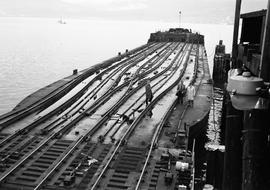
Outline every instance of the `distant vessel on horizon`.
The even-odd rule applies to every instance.
[[[63,21],[62,17],[59,21],[58,19],[58,23],[61,24],[67,24],[65,23],[67,22]]]

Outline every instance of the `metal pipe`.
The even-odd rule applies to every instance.
[[[264,80],[265,81],[269,82],[270,80],[270,69],[269,65],[270,59],[270,22],[270,13],[269,15],[270,7],[270,0],[268,0],[268,2],[266,18],[264,29],[264,34],[262,43],[262,53],[260,62],[260,66],[259,77],[263,78]]]
[[[241,8],[241,0],[236,0],[235,16],[234,23],[233,41],[232,48],[232,68],[237,68],[237,58],[238,50],[237,52],[238,46],[238,40],[239,24]]]

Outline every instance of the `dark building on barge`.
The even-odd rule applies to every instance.
[[[195,43],[204,44],[204,36],[198,33],[192,33],[191,29],[177,28],[172,28],[167,31],[163,32],[159,31],[154,33],[151,33],[150,38],[147,43],[152,42],[180,42]]]
[[[241,31],[240,42],[238,45],[238,49],[237,64],[239,66],[244,65],[253,75],[258,76],[260,75],[260,68],[261,54],[262,50],[265,24],[266,16],[266,10],[260,10],[262,11],[258,11],[244,14],[241,15],[242,23]],[[269,77],[264,79],[269,81]]]

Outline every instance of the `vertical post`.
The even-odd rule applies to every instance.
[[[209,147],[207,151],[207,164],[206,183],[209,184],[213,185],[215,188],[220,189],[222,188],[222,182],[223,170],[224,156],[224,152],[221,151],[222,147],[220,146],[219,148],[215,150],[211,150]]]
[[[230,98],[231,97],[227,94],[226,100],[227,102],[227,114],[226,118],[225,141],[225,150],[224,159],[223,182],[223,190],[237,190],[241,189],[241,179],[242,173],[241,169],[242,163],[242,147],[241,143],[242,129],[243,122],[242,121],[243,116],[242,111],[236,110],[232,105]]]
[[[267,138],[268,136],[267,131],[269,123],[268,122],[269,112],[266,110],[259,110],[253,110],[245,111],[244,116],[243,144],[243,159],[242,188],[244,190],[248,190],[267,189],[269,188],[267,182],[267,175],[269,171],[267,167],[267,162],[268,162],[266,154],[267,150]]]
[[[268,4],[266,18],[264,30],[264,35],[262,43],[262,52],[260,64],[260,69],[259,76],[264,79],[264,81],[270,82],[270,65],[269,67],[270,61],[270,53],[269,55],[270,49],[270,13],[269,15],[270,7],[270,0],[268,0]]]
[[[181,11],[179,11],[179,28],[181,28]]]
[[[192,161],[193,165],[192,170],[192,179],[191,190],[194,190],[195,178],[195,146],[196,140],[194,137],[193,141],[192,150]]]
[[[234,21],[234,28],[233,37],[232,54],[232,68],[237,68],[237,64],[236,62],[237,58],[238,40],[239,22],[240,18],[241,4],[241,0],[236,0],[235,16]]]
[[[215,178],[215,168],[217,167],[215,167],[217,163],[216,162],[216,154],[215,156],[216,150],[210,150],[208,147],[207,154],[207,162],[206,179],[206,183],[209,184],[214,184]]]

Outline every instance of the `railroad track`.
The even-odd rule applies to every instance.
[[[40,146],[40,147],[49,142],[47,140],[43,142],[42,143]],[[12,171],[12,169],[8,171],[11,173]],[[53,138],[53,136],[52,136],[48,139]],[[19,165],[23,163],[22,161],[20,164],[19,162]],[[34,150],[37,151],[39,149]],[[13,167],[15,168],[17,167]],[[29,157],[30,157],[30,156],[29,155]],[[26,159],[27,159],[27,158],[26,157]],[[16,169],[14,169],[14,170],[15,170]],[[5,177],[5,174],[4,175]],[[1,180],[2,180],[2,179],[1,178]]]
[[[99,123],[99,124],[102,123],[102,119]],[[91,134],[92,132],[93,134],[93,130],[91,130]],[[86,134],[89,135],[90,133]]]
[[[174,88],[181,78],[184,72],[192,47],[191,45],[178,44],[167,45],[162,45],[153,51],[154,53],[158,49],[161,56],[156,55],[145,60],[146,56],[139,58],[139,61],[146,60],[139,65],[136,63],[132,63],[118,70],[118,74],[120,78],[115,77],[115,79],[108,87],[91,105],[86,101],[78,99],[73,105],[71,112],[65,111],[74,119],[60,123],[52,121],[48,126],[48,134],[43,136],[36,133],[29,135],[28,131],[22,133],[11,139],[9,145],[2,146],[1,151],[5,149],[11,154],[18,152],[20,158],[16,160],[17,154],[13,155],[15,160],[6,165],[6,169],[0,171],[0,181],[3,188],[18,188],[22,185],[26,189],[66,189],[66,187],[73,188],[86,189],[92,186],[92,189],[98,188],[100,181],[107,171],[109,171],[108,167],[118,168],[109,178],[108,189],[117,188],[116,184],[123,184],[123,181],[130,180],[130,174],[135,170],[138,175],[145,162],[145,156],[149,151],[149,147],[140,148],[136,146],[127,145],[128,140],[132,133],[146,116],[157,104],[162,98]],[[96,123],[85,132],[78,134],[76,139],[71,140],[66,137],[78,126],[83,118],[87,119],[95,116],[102,112]],[[143,90],[145,77],[150,78],[155,99],[144,109]],[[128,124],[120,119],[119,115],[126,114],[130,117],[135,115],[132,123]],[[97,92],[105,87],[110,79],[103,78],[104,82],[97,86],[94,91]],[[96,139],[100,140],[101,133],[105,139],[112,138],[116,140],[105,145],[102,141],[97,142]],[[118,98],[113,106],[108,106],[107,101],[116,97]],[[83,98],[93,98],[95,93],[85,92]],[[127,80],[122,77],[129,71],[134,75]],[[180,72],[180,75],[176,77],[176,72]],[[111,118],[118,114],[117,119]],[[6,161],[13,161],[10,157]],[[169,84],[169,87],[164,87],[165,84]],[[32,149],[26,150],[32,145]],[[136,95],[138,99],[133,99]],[[5,135],[2,139],[7,139]],[[99,174],[97,179],[95,174]],[[112,77],[116,75],[111,73]],[[15,143],[14,147],[11,143]],[[23,148],[19,148],[18,144]]]
[[[91,75],[95,73],[95,70],[100,67],[101,70],[103,67],[107,67],[109,65],[104,65],[106,66],[100,66],[92,68],[89,69],[65,85],[59,90],[57,89],[49,94],[40,101],[37,102],[27,107],[27,108],[5,114],[1,116],[0,117],[0,124],[1,130],[13,123],[14,123],[29,115],[34,112],[40,110],[38,109],[43,109],[47,107],[59,99],[82,81],[84,80]],[[135,49],[135,55],[131,56],[132,57],[136,55],[136,54],[144,51],[156,44],[148,44],[136,49],[139,49],[137,53]],[[119,58],[121,61],[121,57],[112,61],[115,62],[119,62]]]
[[[1,141],[0,142],[0,146],[1,146],[20,134],[23,134],[28,132],[37,126],[41,124],[47,120],[55,114],[64,109],[67,107],[71,106],[71,102],[72,103],[85,93],[85,92],[89,87],[92,84],[99,78],[103,75],[110,70],[114,68],[116,68],[116,72],[113,72],[107,76],[107,77],[101,85],[99,85],[91,91],[90,90],[90,95],[92,95],[90,99],[94,97],[97,93],[95,92],[97,87],[98,88],[108,80],[112,77],[112,75],[126,66],[130,67],[129,66],[130,63],[135,63],[140,60],[144,58],[145,55],[141,55],[139,54],[141,53],[137,53],[129,59],[126,64],[122,64],[126,62],[127,61],[123,61],[114,65],[113,65],[109,68],[105,70],[100,73],[75,95],[71,98],[58,107],[54,109],[48,113],[39,118],[30,124],[19,130]],[[158,44],[150,47],[149,52],[150,50],[149,54],[154,53],[152,52],[157,51],[158,48],[162,48],[165,44]],[[52,125],[56,123],[61,120],[61,116],[55,120],[51,122],[48,126]],[[62,116],[69,113],[70,112],[65,112]],[[82,98],[87,99],[87,95]],[[70,110],[74,109],[74,107],[72,107],[68,110]],[[139,57],[139,58],[136,56],[140,55]],[[147,52],[143,54],[147,54]],[[96,93],[91,93],[94,92]]]
[[[117,104],[111,108],[110,109],[106,114],[104,113],[100,115],[103,115],[102,120],[105,122],[110,116],[112,111],[116,109],[118,105],[121,105],[121,102],[124,101],[123,99],[127,100],[132,93],[133,93],[140,88],[142,88],[143,84],[141,84],[138,88],[133,90],[133,92],[129,93],[128,97],[127,95],[126,97],[125,92],[128,92],[130,88],[129,87],[130,81],[128,81],[119,86],[109,93],[106,93],[97,100],[96,100],[95,104],[91,105],[91,107],[89,107],[89,109],[84,110],[84,112],[74,119],[69,123],[67,125],[66,129],[69,129],[74,125],[85,117],[87,116],[88,117],[92,115],[92,114],[96,112],[96,110],[106,103],[112,96],[114,94],[121,90],[124,91],[125,91],[121,96],[117,96],[118,98],[118,104]],[[94,129],[91,130],[94,131],[101,125],[96,125]],[[127,86],[126,90],[122,90]],[[123,96],[123,98],[121,101],[121,97]],[[164,60],[165,59],[161,60],[164,61]],[[139,67],[138,71],[140,69]]]
[[[121,115],[126,115],[129,117],[136,117],[136,115],[138,111],[144,109],[141,107],[145,104],[143,100],[142,100],[145,96],[145,94],[141,94],[135,101],[133,99],[133,103],[130,104],[126,109],[121,112]],[[111,139],[118,139],[114,137],[117,135],[116,134],[120,129],[121,126],[123,128],[122,124],[123,125],[127,123],[123,122],[119,123],[120,120],[118,119],[113,123],[109,129],[107,129],[103,136],[104,137],[108,136],[109,134]],[[167,83],[170,78],[165,77],[152,85],[153,93],[154,94],[165,84]],[[183,51],[184,46],[183,46],[181,51],[179,51],[179,54]],[[174,59],[172,62],[173,63],[177,61],[177,59]],[[183,58],[183,56],[181,57],[179,57],[180,59]],[[152,78],[154,81],[155,76],[154,78]],[[141,100],[141,103],[137,103],[140,102]],[[109,132],[113,131],[112,133]],[[178,61],[180,62],[182,60]],[[179,67],[179,66],[180,65],[176,66]],[[179,55],[177,57],[178,58],[178,57]],[[114,131],[113,130],[114,128]]]
[[[130,158],[130,162],[120,162],[123,166],[124,170],[118,170],[119,166],[119,164],[112,164],[110,163],[114,160],[121,160],[122,156],[121,152],[126,150],[127,146],[126,148],[125,144],[123,149],[122,145],[127,143],[127,139],[134,129],[139,124],[141,120],[149,111],[155,103],[156,103],[178,83],[181,78],[181,74],[179,78],[168,88],[164,91],[156,98],[153,101],[139,116],[130,127],[130,130],[127,130],[125,134],[122,137],[120,141],[114,151],[114,152],[94,183],[91,187],[91,189],[106,188],[111,189],[109,188],[122,189],[126,189],[129,187],[124,185],[127,181],[127,180],[131,180],[132,172],[134,172],[134,167],[138,168],[142,168],[138,165],[142,164],[142,160],[144,160],[145,156],[143,152],[147,152],[147,148],[141,149],[140,148],[141,154],[139,152],[133,151],[133,154],[138,154],[137,160],[131,159]],[[106,171],[109,170],[109,166],[115,168],[115,173],[111,175],[111,178],[107,179],[105,183],[106,183],[106,185],[101,187],[100,185],[100,181],[105,174]],[[128,146],[129,147],[127,148],[136,149],[136,147],[132,147]],[[186,62],[185,60],[185,66],[186,64],[187,60]],[[130,154],[132,155],[132,150]],[[183,73],[184,69],[182,72]],[[120,152],[119,154],[117,153]],[[114,178],[119,178],[117,179]]]
[[[158,183],[158,179],[162,170],[166,171],[168,166],[167,162],[161,160],[154,162],[151,165],[150,160],[154,155],[153,151],[157,148],[157,146],[161,131],[163,127],[167,123],[170,116],[173,111],[173,109],[177,103],[175,100],[172,105],[163,118],[161,122],[157,128],[153,137],[151,143],[146,159],[145,163],[140,173],[140,176],[138,180],[136,185],[135,190],[144,189],[156,189]],[[192,169],[190,171],[186,171],[181,173],[182,177],[177,177],[174,186],[181,185],[186,185],[189,189],[193,190],[195,182],[195,169],[194,165],[191,165]],[[195,83],[197,76],[198,69],[199,65],[198,66],[199,50],[199,43],[197,46],[195,66],[194,67],[194,74],[191,80],[188,85]],[[188,151],[188,142],[181,148],[185,149],[186,154],[183,154],[183,158],[188,155],[191,159],[193,164],[195,163],[195,141],[194,139],[193,144],[192,152],[190,154]],[[176,133],[184,129],[181,129],[183,118],[185,115],[189,105],[185,105],[185,106],[181,113],[180,119],[176,129]],[[200,80],[197,85],[197,87],[201,85],[202,80]],[[200,57],[203,57],[203,50],[201,53]],[[202,70],[204,71],[204,65],[202,65],[203,69]],[[186,132],[188,135],[188,128]],[[196,92],[197,93],[197,88]],[[167,187],[170,188],[172,187]]]
[[[25,132],[19,131],[18,132],[11,135],[6,138],[3,139],[0,144],[1,144],[1,146],[5,144],[6,146],[7,141],[8,141],[22,134],[22,133],[26,133]],[[12,143],[12,145],[8,148],[13,147],[14,147],[14,144],[19,144],[20,142],[20,138],[16,140],[16,138],[14,143]],[[29,127],[23,130],[28,131],[29,131],[31,127],[32,129],[33,125],[29,125],[31,126],[27,126]],[[10,153],[5,151],[7,149],[3,149],[5,150],[1,152],[8,153]],[[33,123],[36,125],[39,123]],[[13,152],[18,152],[18,150],[17,150]],[[7,135],[3,136],[4,137]],[[156,50],[155,48],[154,50]],[[159,46],[160,48],[160,45]],[[153,53],[153,50],[152,51]]]
[[[132,61],[131,59],[132,63],[128,65],[123,65],[118,68],[113,72],[111,73],[105,78],[95,87],[93,89],[87,90],[90,92],[84,94],[78,102],[73,105],[65,111],[58,117],[43,129],[48,131],[55,127],[50,127],[56,123],[56,127],[57,126],[61,124],[66,120],[61,118],[67,116],[72,117],[80,111],[82,111],[85,109],[84,107],[92,101],[94,104],[96,96],[102,96],[102,95],[107,93],[117,86],[120,80],[127,70],[134,66],[137,62],[141,61],[144,57],[140,57]],[[108,86],[105,92],[100,92],[105,85],[107,85]],[[108,84],[110,80],[114,81],[112,83],[108,85]],[[161,51],[164,51],[163,46],[162,44]],[[155,57],[154,57],[150,59],[150,61],[155,59]],[[150,53],[154,52],[153,51],[152,49]],[[156,49],[153,50],[156,51]]]

